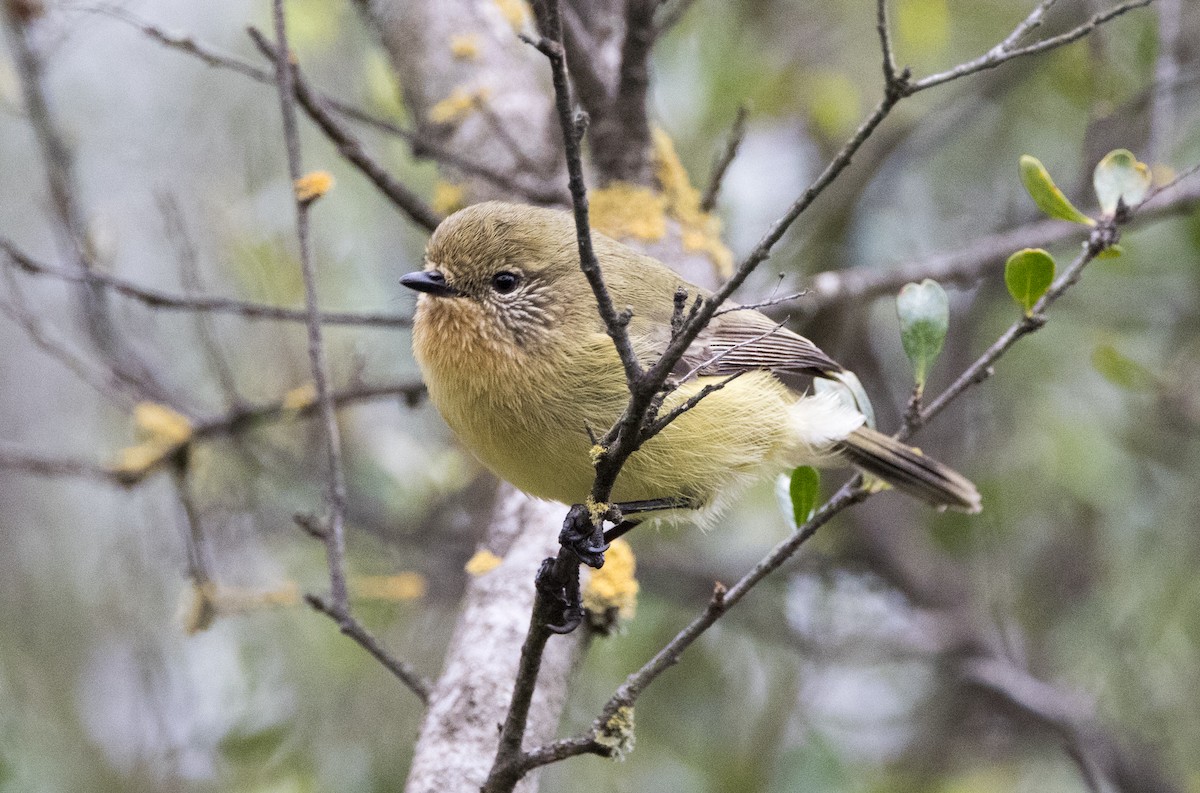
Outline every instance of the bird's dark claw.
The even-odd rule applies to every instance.
[[[589,510],[585,505],[577,504],[570,508],[559,536],[559,541],[562,546],[572,551],[584,564],[597,569],[604,565],[604,553],[609,547],[605,539],[602,527],[593,524]]]

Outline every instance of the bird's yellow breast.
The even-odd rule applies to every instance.
[[[590,492],[594,475],[590,454],[593,444],[588,430],[600,437],[618,420],[629,395],[612,341],[603,332],[584,333],[582,343],[569,343],[567,334],[550,333],[535,347],[521,347],[489,333],[484,308],[469,300],[423,298],[414,325],[414,351],[435,406],[464,444],[498,475],[531,495],[567,503],[582,503]],[[686,496],[700,506],[711,505],[717,492],[739,489],[731,485],[761,476],[764,465],[774,465],[787,442],[787,410],[796,397],[766,371],[742,376],[707,396],[651,440],[625,463],[613,495],[617,502]],[[702,378],[686,383],[668,397],[663,414],[714,380]]]

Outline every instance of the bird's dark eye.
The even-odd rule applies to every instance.
[[[519,276],[512,272],[504,271],[494,275],[491,281],[492,287],[497,293],[504,294],[508,294],[514,291],[517,287],[520,281]]]

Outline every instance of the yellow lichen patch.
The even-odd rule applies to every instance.
[[[610,748],[614,759],[622,759],[633,750],[635,742],[635,724],[633,707],[626,705],[621,707],[609,718],[601,729],[596,732],[595,739],[597,743]]]
[[[482,575],[496,568],[502,563],[502,559],[498,556],[490,551],[485,549],[479,549],[466,564],[464,569],[469,575],[476,576]]]
[[[586,499],[586,506],[588,510],[590,519],[594,525],[599,523],[606,518],[611,507],[608,503],[597,502],[589,495]]]
[[[415,572],[402,572],[393,575],[377,576],[357,576],[350,580],[351,594],[358,599],[364,599],[390,601],[406,601],[418,599],[425,595],[427,588],[427,582],[424,576]]]
[[[192,426],[188,418],[167,406],[151,402],[141,402],[134,409],[134,421],[139,434],[147,442],[155,442],[167,446],[176,446],[189,440],[192,433]]]
[[[721,226],[719,219],[710,213],[703,212],[700,207],[701,193],[693,186],[669,136],[663,130],[655,128],[652,132],[655,166],[655,173],[665,200],[666,213],[678,221],[681,227],[682,239],[685,250],[703,253],[711,260],[722,278],[732,274],[733,266],[732,254],[720,238]]]
[[[466,205],[465,199],[466,197],[464,187],[446,181],[438,180],[434,186],[434,191],[431,204],[434,210],[443,215],[448,215],[461,209]]]
[[[526,0],[493,0],[505,19],[517,33],[522,31],[531,18],[530,8]]]
[[[209,628],[218,616],[238,615],[271,608],[297,606],[300,602],[300,588],[296,582],[287,582],[278,588],[270,590],[257,590],[234,587],[220,586],[212,582],[193,583],[191,590],[186,594],[182,614],[182,620],[185,631],[191,635]]]
[[[175,448],[169,446],[165,447],[160,444],[145,442],[121,449],[118,453],[117,458],[110,466],[110,470],[121,479],[128,482],[135,481],[146,475],[153,468],[160,464],[164,459]]]
[[[631,546],[623,539],[615,539],[605,554],[604,566],[592,572],[582,594],[583,606],[594,615],[608,617],[608,623],[613,615],[619,621],[628,621],[635,616],[639,586],[636,576],[636,562]]]
[[[619,181],[593,191],[589,194],[590,218],[592,227],[616,239],[636,239],[646,241],[656,241],[662,239],[666,232],[666,197],[647,187]]]
[[[188,418],[164,405],[151,402],[142,402],[135,406],[133,415],[138,444],[121,449],[116,459],[110,466],[110,470],[123,480],[130,482],[140,479],[191,439],[193,430]]]
[[[481,105],[489,96],[487,89],[481,87],[472,91],[460,86],[453,89],[449,96],[434,104],[428,112],[428,117],[431,122],[437,124],[451,124],[460,122]]]
[[[314,405],[317,399],[317,393],[315,384],[310,382],[292,389],[285,394],[281,402],[283,410],[291,412],[298,412]]]
[[[333,176],[328,171],[313,171],[298,178],[294,183],[295,198],[302,203],[309,203],[319,198],[332,189],[334,182]]]
[[[459,60],[474,60],[478,58],[480,53],[480,40],[478,35],[474,34],[455,34],[450,37],[449,45],[453,57]]]

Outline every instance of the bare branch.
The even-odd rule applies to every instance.
[[[740,105],[722,151],[715,160],[710,178],[701,200],[700,210],[707,213],[713,211],[726,172],[736,156],[746,132],[746,122],[748,115],[748,111],[745,105]]]
[[[595,115],[592,131],[592,160],[600,182],[620,181],[646,185],[652,183],[651,160],[651,136],[646,104],[649,81],[649,59],[654,40],[654,10],[658,0],[625,0],[625,35],[621,50],[621,63],[615,92],[602,113]]]
[[[26,111],[42,155],[42,161],[54,211],[54,228],[60,253],[73,269],[83,272],[95,270],[96,265],[84,209],[78,198],[74,157],[51,113],[49,97],[44,82],[44,62],[28,32],[37,20],[23,18],[16,3],[3,3],[3,12],[13,51]],[[143,362],[114,330],[105,293],[86,282],[78,292],[79,305],[90,340],[108,366],[125,380],[136,383],[140,390],[165,401],[166,392]]]
[[[0,470],[17,471],[40,477],[63,477],[97,479],[112,482],[114,478],[110,470],[100,465],[68,458],[51,456],[21,448],[0,440]]]
[[[142,395],[138,384],[127,379],[117,369],[101,364],[95,364],[65,341],[61,339],[24,305],[25,300],[10,271],[6,271],[5,276],[11,295],[10,299],[0,300],[0,311],[21,327],[28,338],[44,352],[62,364],[103,397],[119,405],[129,406],[140,400]]]
[[[173,462],[173,482],[183,511],[184,523],[184,543],[189,578],[197,586],[202,586],[212,581],[211,566],[209,555],[203,532],[201,516],[190,486],[189,476],[190,450],[184,447],[175,456]]]
[[[942,283],[971,284],[983,277],[989,268],[1000,266],[1012,252],[1024,247],[1046,247],[1069,240],[1082,232],[1078,225],[1047,219],[976,239],[961,249],[918,259],[890,268],[859,267],[819,273],[813,276],[807,298],[789,311],[802,316],[811,316],[833,305],[891,294],[907,283],[931,278]],[[1200,203],[1200,182],[1193,182],[1184,189],[1172,189],[1191,173],[1191,169],[1181,173],[1171,184],[1153,189],[1129,225],[1138,227],[1190,212]]]
[[[317,400],[326,439],[327,462],[326,505],[328,511],[326,547],[331,589],[331,607],[337,614],[349,614],[349,604],[345,570],[345,547],[344,526],[346,487],[342,458],[340,430],[329,384],[329,368],[323,343],[309,233],[309,202],[294,192],[302,174],[300,144],[295,109],[295,86],[286,31],[283,0],[272,0],[275,38],[276,72],[287,155],[288,173],[295,197],[296,226],[301,272],[305,288],[306,320],[310,366],[316,388]]]
[[[613,340],[625,371],[627,382],[633,383],[641,374],[641,367],[632,348],[626,329],[628,318],[618,314],[606,286],[591,240],[587,195],[584,179],[580,143],[583,130],[586,125],[586,116],[573,111],[562,39],[562,29],[557,0],[545,0],[538,5],[545,13],[544,27],[551,37],[529,42],[547,57],[551,65],[557,112],[563,139],[568,171],[569,186],[573,206],[581,269],[587,279],[597,301],[599,312],[608,334]]]
[[[962,64],[948,71],[928,76],[912,83],[910,87],[912,92],[921,91],[981,71],[993,68],[1015,58],[1039,53],[1071,43],[1086,36],[1101,25],[1129,11],[1149,5],[1155,0],[1131,0],[1095,14],[1086,22],[1066,32],[1023,47],[1013,49],[1012,45],[1039,21],[1049,4],[1043,1],[1034,11],[1002,44],[976,59]],[[1036,14],[1037,22],[1029,24]]]
[[[333,605],[314,595],[306,595],[305,600],[311,607],[333,619],[338,625],[342,633],[355,641],[376,659],[425,704],[429,703],[431,684],[409,664],[396,658],[385,649],[375,636],[345,610],[339,610]]]
[[[879,36],[882,54],[882,63],[885,85],[893,85],[898,81],[899,77],[892,44],[887,7],[887,0],[876,0],[877,32]]]
[[[1182,30],[1182,0],[1159,0],[1158,11],[1158,55],[1155,62],[1154,81],[1151,91],[1150,116],[1150,134],[1146,146],[1146,160],[1151,163],[1157,163],[1170,155],[1170,144],[1174,140],[1176,119],[1175,94],[1180,73],[1180,66],[1177,52]]]
[[[419,158],[428,157],[453,167],[462,173],[479,177],[516,195],[523,195],[535,203],[550,204],[565,200],[565,194],[544,191],[519,181],[490,166],[459,155],[431,138],[368,113],[328,95],[317,92],[306,84],[314,105],[329,109],[344,117],[407,141],[413,156]],[[104,15],[132,26],[153,41],[167,48],[193,56],[209,66],[235,72],[261,83],[273,86],[275,81],[273,72],[221,52],[191,37],[171,33],[116,6],[83,6],[81,10]],[[309,106],[302,104],[307,113],[311,115]]]
[[[249,319],[260,319],[293,322],[307,322],[307,311],[283,308],[231,298],[212,296],[183,296],[142,287],[120,278],[98,271],[76,272],[39,262],[22,251],[10,240],[0,237],[0,246],[10,262],[28,273],[52,277],[63,281],[93,283],[157,309],[195,311],[230,314]],[[321,323],[386,328],[405,328],[411,326],[411,318],[384,314],[367,314],[336,312],[323,312],[319,314]]]
[[[170,193],[161,193],[157,198],[165,221],[167,238],[176,244],[180,266],[181,281],[189,295],[203,291],[196,251],[188,234],[178,203]],[[242,401],[233,372],[219,347],[209,316],[198,311],[195,324],[207,364],[221,386],[229,405],[236,405]]]
[[[337,146],[340,153],[366,176],[399,208],[421,227],[431,232],[442,221],[442,216],[427,205],[423,199],[394,177],[368,155],[359,141],[325,109],[320,100],[309,88],[297,63],[290,63],[292,83],[295,98],[331,141]],[[279,56],[260,31],[250,26],[248,33],[261,52],[269,59],[278,60]]]

